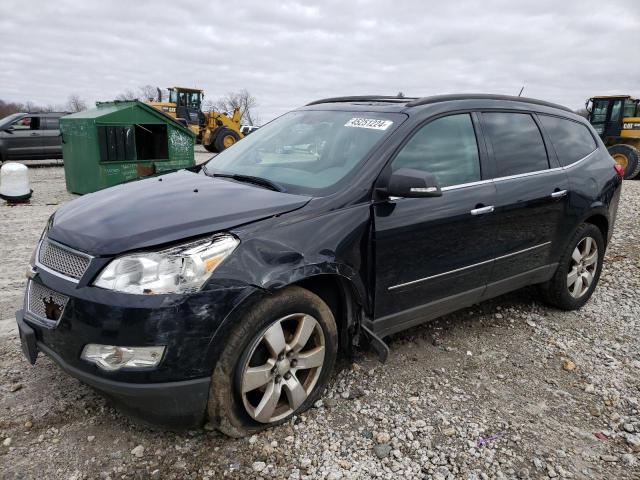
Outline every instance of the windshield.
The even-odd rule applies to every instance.
[[[369,152],[407,117],[401,114],[331,111],[295,111],[284,115],[257,130],[237,144],[221,153],[206,164],[205,171],[208,175],[219,174],[242,175],[263,178],[282,186],[287,192],[318,196],[322,196],[337,190],[338,185],[353,174]]]
[[[15,113],[0,119],[0,128],[5,128],[9,126],[15,122],[17,120],[27,115],[24,113]]]

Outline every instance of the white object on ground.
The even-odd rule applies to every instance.
[[[28,200],[31,196],[32,192],[29,186],[28,169],[25,165],[13,162],[7,162],[0,169],[0,197],[10,202],[15,201],[21,201]]]

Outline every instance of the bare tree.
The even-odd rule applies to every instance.
[[[123,101],[129,101],[136,100],[138,99],[138,95],[135,91],[131,89],[128,89],[123,92],[119,94],[116,96],[116,100]]]
[[[23,113],[52,112],[81,111],[71,109],[70,102],[64,105],[53,104],[39,105],[31,101],[25,103],[15,102],[7,102],[0,100],[0,118],[1,118],[14,113]],[[75,97],[78,109],[82,106],[81,110],[86,109],[86,103],[76,95],[71,95],[70,98]]]
[[[24,112],[26,109],[24,104],[16,102],[7,102],[0,100],[0,118],[13,114],[13,113]]]
[[[24,106],[25,112],[36,112],[40,111],[40,107],[34,102],[30,101],[27,101]]]
[[[116,100],[123,101],[128,101],[137,100],[145,102],[148,101],[159,101],[158,96],[158,88],[148,84],[138,87],[136,90],[132,89],[128,89],[116,96]]]
[[[139,91],[140,95],[139,95],[138,99],[144,101],[154,101],[158,100],[157,98],[158,88],[148,84],[143,86],[139,87]]]
[[[81,98],[78,94],[72,93],[69,97],[66,105],[66,109],[71,112],[78,112],[83,111],[87,109],[87,105],[86,101]]]
[[[231,113],[237,108],[239,108],[241,116],[241,123],[248,125],[254,125],[258,119],[255,113],[255,109],[257,105],[257,101],[255,97],[249,93],[247,89],[243,89],[238,92],[230,92],[215,102],[206,102],[205,104],[210,111],[212,109],[216,111]]]

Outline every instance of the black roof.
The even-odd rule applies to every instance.
[[[539,105],[555,108],[574,113],[571,109],[561,105],[541,100],[524,97],[504,95],[488,94],[449,94],[424,97],[420,98],[416,97],[405,97],[374,95],[337,97],[318,100],[307,104],[307,106],[328,103],[372,102],[379,103],[386,103],[403,104],[407,107],[413,107],[426,105],[449,101],[470,100],[494,100],[511,101]]]

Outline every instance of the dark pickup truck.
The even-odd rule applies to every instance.
[[[68,113],[58,112],[49,113],[16,113],[0,119],[0,161],[23,159],[47,159],[62,158],[61,140],[59,126],[59,119]]]

